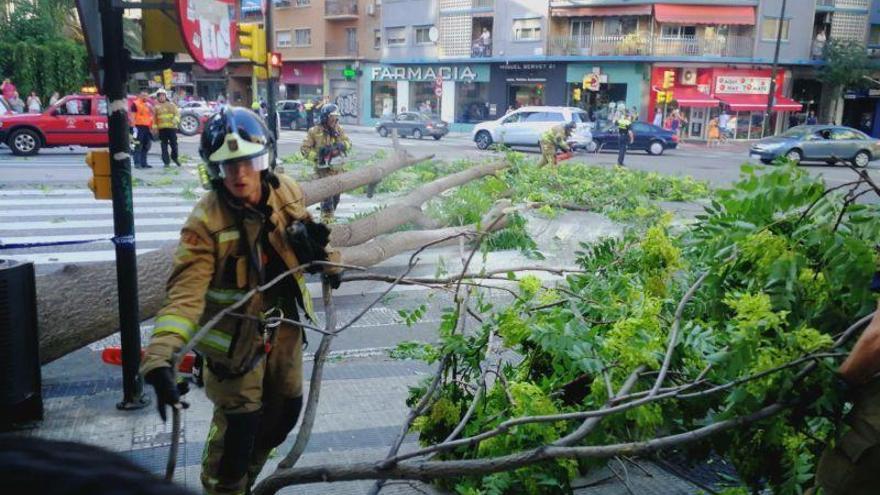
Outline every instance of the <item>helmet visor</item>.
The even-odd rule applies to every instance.
[[[255,157],[223,162],[223,164],[218,168],[219,176],[222,179],[235,174],[235,170],[239,167],[247,167],[254,171],[259,172],[269,169],[269,158],[268,154],[263,154]]]

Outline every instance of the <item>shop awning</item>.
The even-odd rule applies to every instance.
[[[585,7],[563,8],[555,8],[551,9],[551,16],[562,17],[592,17],[615,16],[647,16],[651,15],[651,4],[646,5],[613,6],[603,7]]]
[[[723,103],[729,106],[732,111],[763,111],[767,109],[768,95],[752,95],[730,94],[716,94],[716,97]],[[803,106],[801,103],[783,96],[776,96],[773,111],[800,111]]]
[[[700,5],[683,5],[655,4],[654,9],[654,18],[661,23],[712,25],[755,25],[755,8],[750,6],[722,6]]]
[[[673,90],[674,98],[681,107],[698,107],[702,108],[709,107],[715,107],[719,105],[719,100],[699,91],[693,87],[675,87]]]

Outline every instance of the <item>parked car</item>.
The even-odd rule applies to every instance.
[[[759,160],[763,163],[768,164],[778,157],[783,156],[794,162],[809,161],[824,161],[832,164],[839,160],[847,160],[859,167],[863,167],[880,154],[880,141],[872,138],[860,131],[849,127],[828,125],[804,125],[791,128],[781,135],[765,138],[752,145],[749,157]]]
[[[190,101],[179,104],[180,114],[179,132],[187,136],[192,136],[198,134],[201,130],[203,125],[215,110],[207,101]]]
[[[472,132],[472,137],[478,149],[485,150],[495,143],[513,146],[538,146],[542,134],[553,127],[568,122],[576,122],[576,127],[572,135],[571,140],[575,147],[586,149],[590,151],[594,149],[593,140],[588,115],[584,110],[574,107],[531,106],[518,109],[494,121],[483,122],[475,126]]]
[[[660,155],[666,150],[676,148],[679,142],[679,137],[671,131],[645,122],[637,121],[632,124],[632,129],[634,140],[626,149],[631,150],[643,150],[652,155]],[[619,130],[614,124],[592,134],[593,138],[600,150],[618,150]]]
[[[404,112],[395,116],[383,117],[375,126],[376,129],[380,136],[384,137],[389,135],[395,128],[401,137],[412,137],[416,139],[420,139],[424,136],[430,136],[437,140],[439,140],[449,132],[447,123],[432,115],[414,112]]]
[[[302,100],[282,100],[277,103],[276,110],[280,124],[280,128],[287,128],[291,130],[302,129],[307,130],[307,125],[306,114]]]

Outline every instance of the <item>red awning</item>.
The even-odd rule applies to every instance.
[[[681,107],[698,107],[702,108],[707,107],[716,107],[720,104],[719,100],[699,91],[693,87],[675,87],[673,90],[674,98]]]
[[[655,4],[654,9],[654,18],[661,23],[716,25],[755,25],[755,8],[750,6],[724,6]]]
[[[647,16],[651,15],[651,4],[646,5],[615,6],[603,7],[586,7],[564,8],[555,8],[551,9],[551,16],[562,17],[591,17],[614,16]]]
[[[767,109],[768,95],[752,95],[730,94],[716,94],[716,97],[723,103],[729,106],[732,111],[762,111]],[[789,98],[782,96],[776,96],[773,111],[800,111],[804,105]]]

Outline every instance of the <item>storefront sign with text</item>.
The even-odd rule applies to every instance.
[[[771,79],[767,77],[724,76],[718,76],[716,79],[716,87],[715,92],[719,94],[766,94],[769,92]]]
[[[469,66],[441,66],[437,67],[425,66],[408,66],[404,67],[376,67],[372,68],[372,80],[400,80],[433,81],[439,79],[443,80],[464,81],[474,81],[478,76],[477,72]]]

